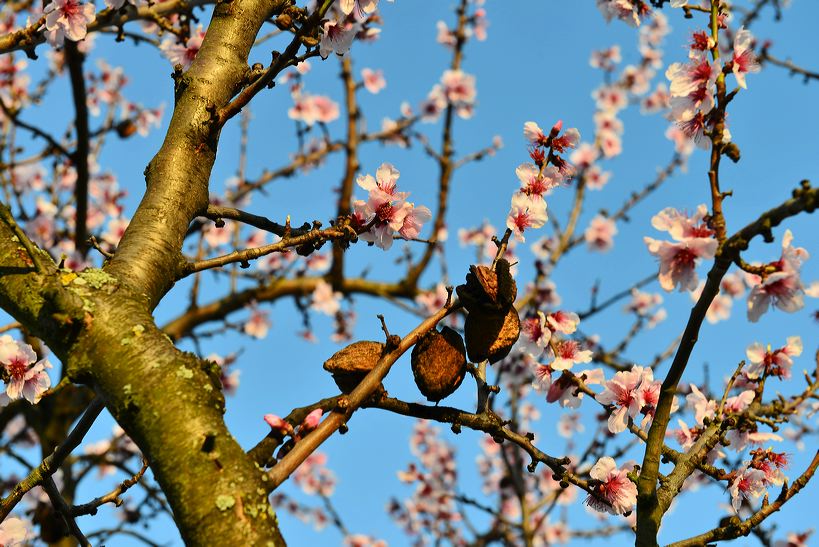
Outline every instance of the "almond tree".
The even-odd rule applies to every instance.
[[[731,136],[728,125],[732,105],[751,99],[760,70],[784,68],[811,83],[819,74],[773,55],[771,43],[758,43],[749,29],[770,8],[780,17],[780,2],[596,0],[603,18],[635,27],[637,47],[627,53],[616,46],[591,53],[591,66],[601,71],[591,138],[558,119],[525,122],[505,230],[485,224],[458,232],[462,244],[476,248],[476,263],[463,271],[448,271],[445,249],[452,184],[462,167],[495,156],[500,139],[465,155],[455,151],[456,130],[477,108],[476,78],[466,71],[464,52],[472,41],[487,39],[488,18],[482,0],[460,0],[437,32],[449,63],[424,100],[373,130],[364,123],[362,95],[381,92],[387,83],[381,70],[353,67],[356,44],[378,38],[381,11],[403,9],[373,0],[321,0],[302,7],[291,0],[104,0],[53,0],[43,3],[18,0],[0,8],[0,184],[0,305],[12,318],[1,335],[0,458],[24,472],[3,476],[0,545],[31,542],[98,544],[122,534],[155,544],[137,525],[169,513],[186,545],[283,545],[276,510],[339,529],[349,546],[382,543],[349,530],[331,496],[335,480],[319,447],[331,436],[344,433],[354,415],[378,409],[417,420],[409,443],[417,460],[398,476],[416,488],[407,499],[390,501],[388,513],[415,543],[548,545],[579,537],[612,537],[652,546],[675,497],[701,483],[725,490],[733,514],[672,544],[697,545],[754,534],[766,545],[774,544],[769,517],[805,487],[819,465],[819,451],[805,469],[789,469],[790,450],[815,438],[819,363],[800,380],[791,372],[796,360],[809,364],[810,340],[796,333],[784,340],[751,340],[726,381],[697,385],[691,357],[703,325],[727,318],[735,299],[745,303],[748,322],[769,321],[773,312],[804,313],[806,298],[819,296],[819,288],[800,277],[810,239],[786,228],[792,218],[815,210],[819,194],[808,181],[794,182],[792,198],[760,208],[750,222],[735,221],[720,164],[740,161],[743,135]],[[202,339],[229,331],[264,339],[271,327],[269,304],[294,297],[306,338],[312,338],[311,316],[332,316],[337,344],[324,364],[339,390],[295,409],[263,408],[254,419],[266,422],[270,432],[251,447],[241,447],[224,424],[225,396],[236,390],[238,353],[203,351]],[[145,169],[141,200],[129,219],[116,175],[97,165],[101,148],[113,139],[134,139],[160,127],[163,111],[127,99],[127,75],[93,45],[104,32],[141,47],[157,47],[171,63],[174,102],[163,144]],[[643,243],[660,264],[657,272],[605,297],[593,286],[589,306],[562,306],[552,277],[560,263],[584,244],[590,253],[612,250],[619,226],[642,214],[655,230]],[[608,185],[607,162],[624,153],[620,113],[631,107],[667,116],[674,154],[651,181],[630,189],[621,205],[583,217],[589,194]],[[302,223],[252,212],[251,200],[280,178],[301,176],[335,154],[343,159],[334,216]],[[297,148],[290,161],[252,178],[247,168],[250,109],[257,95],[290,93]],[[410,201],[414,188],[391,163],[362,167],[361,150],[372,143],[415,148],[438,168],[436,204]],[[354,298],[362,294],[397,303],[419,319],[408,333],[391,332],[389,316],[379,315],[382,340],[356,340]],[[640,207],[685,167],[702,175],[711,201],[688,213],[673,204],[652,213]],[[485,498],[467,494],[459,483],[454,442],[432,422],[483,433],[478,466]],[[221,196],[211,178],[223,128],[237,123],[242,138],[236,176]],[[347,257],[352,246],[399,257],[402,275],[379,279],[354,273]],[[56,81],[70,85],[68,128],[30,122]],[[631,353],[631,341],[664,319],[678,325],[681,335],[656,356]],[[382,383],[403,354],[428,405],[392,397]],[[602,339],[585,331],[585,320],[623,307],[633,322],[623,339]],[[138,490],[141,505],[123,505],[124,522],[87,531],[76,521]],[[327,70],[341,66],[342,102],[308,91],[308,70]],[[534,433],[542,409],[555,402],[562,410],[557,429],[568,440],[564,451]],[[660,293],[643,290],[656,280],[661,290],[687,293],[695,303],[687,319],[665,316]],[[668,17],[682,13],[696,28],[666,62],[660,48],[669,33]],[[580,499],[594,511],[613,516],[601,527],[570,523],[556,509]],[[92,471],[122,473],[115,487],[87,501],[76,490]],[[171,292],[187,291],[190,304],[162,326],[152,313]],[[85,435],[104,410],[120,424],[109,440],[82,446]],[[473,379],[474,405],[464,409],[439,403],[461,387]],[[280,488],[288,479],[319,500],[321,507],[304,506]],[[810,531],[797,529],[781,544],[804,545]],[[268,65],[247,62],[259,50],[272,53]],[[571,439],[585,427],[594,433],[585,446]],[[536,260],[517,258],[527,237]],[[440,127],[440,139],[431,140],[423,124]],[[748,250],[759,239],[780,249]],[[476,526],[468,520],[475,511],[486,517]],[[565,213],[551,204],[569,199]],[[35,445],[39,464],[27,459]]]

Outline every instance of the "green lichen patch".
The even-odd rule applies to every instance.
[[[183,365],[184,366],[180,366],[178,370],[176,371],[176,375],[181,378],[187,379],[191,379],[192,378],[194,374],[192,370],[188,368]]]
[[[221,511],[225,511],[231,508],[235,505],[235,500],[233,496],[227,495],[219,495],[216,499],[216,505]]]
[[[86,285],[94,289],[100,289],[107,285],[116,285],[117,279],[100,269],[90,268],[84,271],[79,273],[77,278],[73,279],[73,283],[77,285]]]

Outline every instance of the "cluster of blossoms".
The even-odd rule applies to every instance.
[[[415,424],[410,440],[411,451],[418,460],[420,465],[410,463],[406,471],[399,472],[399,479],[403,482],[416,485],[412,495],[402,502],[392,499],[388,506],[388,513],[409,536],[418,536],[424,533],[430,534],[435,541],[445,540],[449,543],[458,545],[463,541],[459,527],[452,525],[461,519],[461,514],[455,502],[454,495],[457,483],[457,472],[454,448],[440,438],[440,430],[424,420],[420,420]]]
[[[419,107],[421,121],[432,122],[436,121],[445,110],[450,107],[462,118],[467,119],[472,117],[474,110],[477,95],[475,77],[460,70],[446,70],[441,77],[440,83],[434,85],[426,98]],[[412,115],[411,110],[404,114]]]
[[[640,0],[597,0],[596,3],[598,8],[608,23],[613,19],[618,19],[634,27],[639,26],[644,18],[652,11],[647,2]],[[671,0],[675,1],[679,2],[679,0]]]
[[[468,18],[463,28],[463,40],[468,40],[473,37],[479,41],[485,41],[487,38],[487,29],[489,25],[484,6],[484,0],[471,0],[469,2],[477,7]],[[439,20],[437,23],[437,34],[436,41],[440,44],[448,48],[454,48],[458,39],[456,31],[450,28],[445,21]]]
[[[374,0],[341,0],[332,6],[331,10],[328,14],[328,20],[323,23],[321,37],[319,45],[319,53],[323,59],[328,58],[330,54],[343,55],[349,51],[354,40],[365,41],[371,41],[377,39],[381,29],[376,26],[380,22],[380,18],[376,12],[378,1]]]
[[[630,419],[636,423],[638,415],[643,414],[645,418],[640,425],[643,429],[647,429],[653,419],[659,397],[662,382],[654,379],[652,368],[634,365],[630,371],[618,371],[612,379],[606,382],[604,391],[595,396],[596,400],[605,405],[611,405],[612,410],[608,420],[608,430],[613,433],[619,433],[627,429]]]
[[[30,345],[14,340],[10,335],[1,335],[0,340],[0,375],[5,384],[5,392],[0,395],[0,407],[4,407],[12,401],[23,398],[32,404],[38,403],[44,392],[52,385],[46,370],[52,367],[47,359],[37,360],[37,356]]]
[[[475,248],[476,254],[476,263],[486,263],[490,262],[495,258],[498,249],[496,244],[493,242],[493,238],[497,233],[495,226],[485,220],[481,225],[473,228],[460,228],[458,231],[458,238],[461,246],[471,246]],[[517,244],[517,240],[510,240],[505,253],[504,257],[511,264],[516,264],[518,260],[514,253]]]
[[[715,232],[706,224],[707,209],[705,205],[700,205],[694,215],[689,216],[673,208],[667,208],[653,217],[651,223],[655,229],[668,232],[674,241],[661,241],[646,236],[644,240],[648,247],[649,252],[660,260],[659,278],[660,284],[664,290],[671,291],[678,285],[680,291],[691,291],[696,289],[698,281],[696,267],[700,260],[713,258],[719,244],[713,236]]]
[[[748,500],[757,499],[767,493],[767,486],[781,486],[787,479],[782,470],[788,466],[788,456],[784,453],[777,453],[769,448],[753,450],[750,452],[752,459],[744,464],[735,474],[729,485],[728,489],[731,497],[732,507],[738,512],[742,504],[743,499]]]
[[[666,319],[667,313],[665,309],[658,306],[663,302],[662,296],[657,293],[647,293],[635,288],[631,290],[632,299],[624,307],[625,312],[635,314],[639,319],[645,319],[647,328],[652,328]]]
[[[388,163],[384,163],[377,169],[375,178],[370,174],[358,176],[357,185],[369,193],[367,200],[356,200],[353,204],[352,224],[362,240],[373,243],[386,251],[392,246],[395,231],[408,240],[418,237],[423,224],[432,218],[429,208],[406,201],[409,193],[397,192],[397,183],[400,173],[394,166]]]
[[[739,87],[746,88],[745,74],[761,70],[752,47],[753,37],[747,29],[741,28],[735,33],[731,58],[724,66],[719,59],[709,61],[709,56],[716,47],[714,37],[705,31],[695,31],[692,36],[688,63],[672,63],[666,72],[666,77],[670,80],[671,108],[670,118],[676,123],[684,135],[704,147],[708,147],[711,141],[702,138],[712,127],[717,118],[711,115],[715,105],[716,81],[726,73],[733,73]],[[726,142],[730,140],[730,133],[724,129],[723,138]],[[726,28],[724,18],[720,17],[721,28]]]
[[[24,60],[15,60],[13,55],[7,54],[0,57],[0,97],[5,105],[12,109],[19,109],[29,102],[29,87],[31,78],[25,71],[28,63]],[[5,114],[0,111],[0,120],[4,120]]]
[[[512,195],[510,212],[507,217],[507,226],[514,234],[517,240],[524,241],[523,233],[527,228],[541,228],[547,219],[545,195],[560,184],[568,182],[575,174],[575,169],[569,162],[559,155],[577,146],[581,135],[576,128],[570,128],[562,133],[562,121],[558,121],[547,135],[535,122],[529,121],[524,124],[524,136],[530,145],[529,154],[534,163],[524,163],[517,167],[516,174],[520,183],[520,189]]]

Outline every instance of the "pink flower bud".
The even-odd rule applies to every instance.
[[[562,124],[563,124],[562,120],[558,120],[554,125],[551,130],[550,135],[551,137],[555,137],[559,134],[562,129]]]
[[[306,416],[300,427],[300,433],[311,431],[317,427],[324,412],[320,409],[315,409]]]
[[[278,431],[284,435],[292,434],[293,430],[292,426],[287,422],[278,416],[273,414],[265,414],[264,417],[264,421],[274,430]]]

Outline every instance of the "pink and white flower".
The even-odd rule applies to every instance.
[[[536,359],[548,345],[551,338],[552,333],[547,324],[545,315],[541,311],[537,311],[537,315],[523,319],[521,322],[521,334],[517,342],[521,352],[526,353]]]
[[[84,39],[87,33],[87,25],[95,20],[95,9],[93,3],[85,3],[79,0],[52,0],[44,9],[49,40],[52,44],[59,45],[63,43],[64,38],[74,41],[79,41]]]
[[[372,94],[376,94],[386,87],[386,81],[383,75],[383,71],[379,70],[375,71],[369,68],[364,68],[361,72],[363,84],[366,90]]]
[[[601,215],[597,215],[591,221],[589,226],[584,233],[584,238],[589,249],[604,252],[609,251],[613,246],[613,238],[617,233],[616,223],[610,218],[605,217]]]
[[[332,285],[321,279],[317,284],[312,296],[312,302],[310,307],[315,310],[330,316],[334,316],[340,309],[340,303],[341,293],[333,291]]]
[[[319,47],[320,56],[325,59],[333,52],[338,55],[342,55],[350,50],[353,41],[356,35],[357,31],[356,25],[343,21],[330,20],[325,22],[322,28],[322,35]]]
[[[534,199],[520,192],[513,194],[511,205],[511,210],[507,217],[507,227],[512,230],[517,240],[524,241],[523,232],[529,228],[541,228],[547,219],[546,206],[545,200],[539,199]]]
[[[630,512],[636,503],[637,493],[637,486],[629,479],[627,470],[618,468],[613,458],[607,456],[599,459],[589,472],[590,476],[598,482],[593,488],[593,492],[586,498],[586,504],[598,511],[616,515]]]
[[[766,493],[765,484],[765,472],[750,467],[746,467],[739,471],[728,487],[731,497],[733,509],[738,512],[744,499],[750,500],[757,499]]]
[[[747,308],[748,320],[755,322],[765,313],[771,304],[776,307],[786,312],[795,312],[804,307],[804,300],[805,288],[800,277],[801,263],[810,256],[804,248],[792,246],[793,235],[788,229],[783,236],[782,245],[782,254],[780,260],[768,264],[776,271],[767,275],[764,280],[755,277],[756,283],[752,288],[748,299]]]
[[[582,349],[579,342],[575,340],[561,340],[550,345],[547,352],[547,358],[550,362],[551,369],[560,371],[569,369],[576,363],[590,363],[593,353],[590,349]]]
[[[787,337],[786,345],[775,350],[771,349],[770,345],[766,348],[757,342],[748,347],[746,351],[747,360],[752,364],[745,371],[748,378],[755,379],[763,376],[774,376],[787,379],[791,377],[792,358],[800,356],[803,350],[802,338],[798,336]]]
[[[160,45],[160,49],[173,66],[181,65],[183,70],[187,70],[191,65],[202,45],[205,36],[205,32],[200,24],[188,39],[183,43],[179,43],[177,36],[170,36],[164,39]]]
[[[24,398],[31,404],[38,403],[44,392],[48,390],[51,385],[51,381],[45,370],[52,367],[46,358],[37,362],[37,356],[28,344],[16,341],[10,335],[1,335],[0,340],[0,365],[4,368],[8,379],[5,388],[5,393],[0,394],[0,407],[5,406],[11,401]]]
[[[741,27],[734,37],[734,49],[731,64],[731,68],[739,86],[745,90],[747,87],[745,79],[745,74],[755,72],[759,72],[761,68],[752,47],[753,38],[749,30]]]
[[[643,407],[643,402],[639,388],[644,376],[644,371],[650,372],[652,371],[636,365],[629,371],[618,371],[612,379],[606,382],[604,391],[596,395],[596,401],[608,405],[613,405],[614,409],[608,420],[608,429],[613,433],[619,433],[625,430],[628,425],[628,418],[635,419]]]

